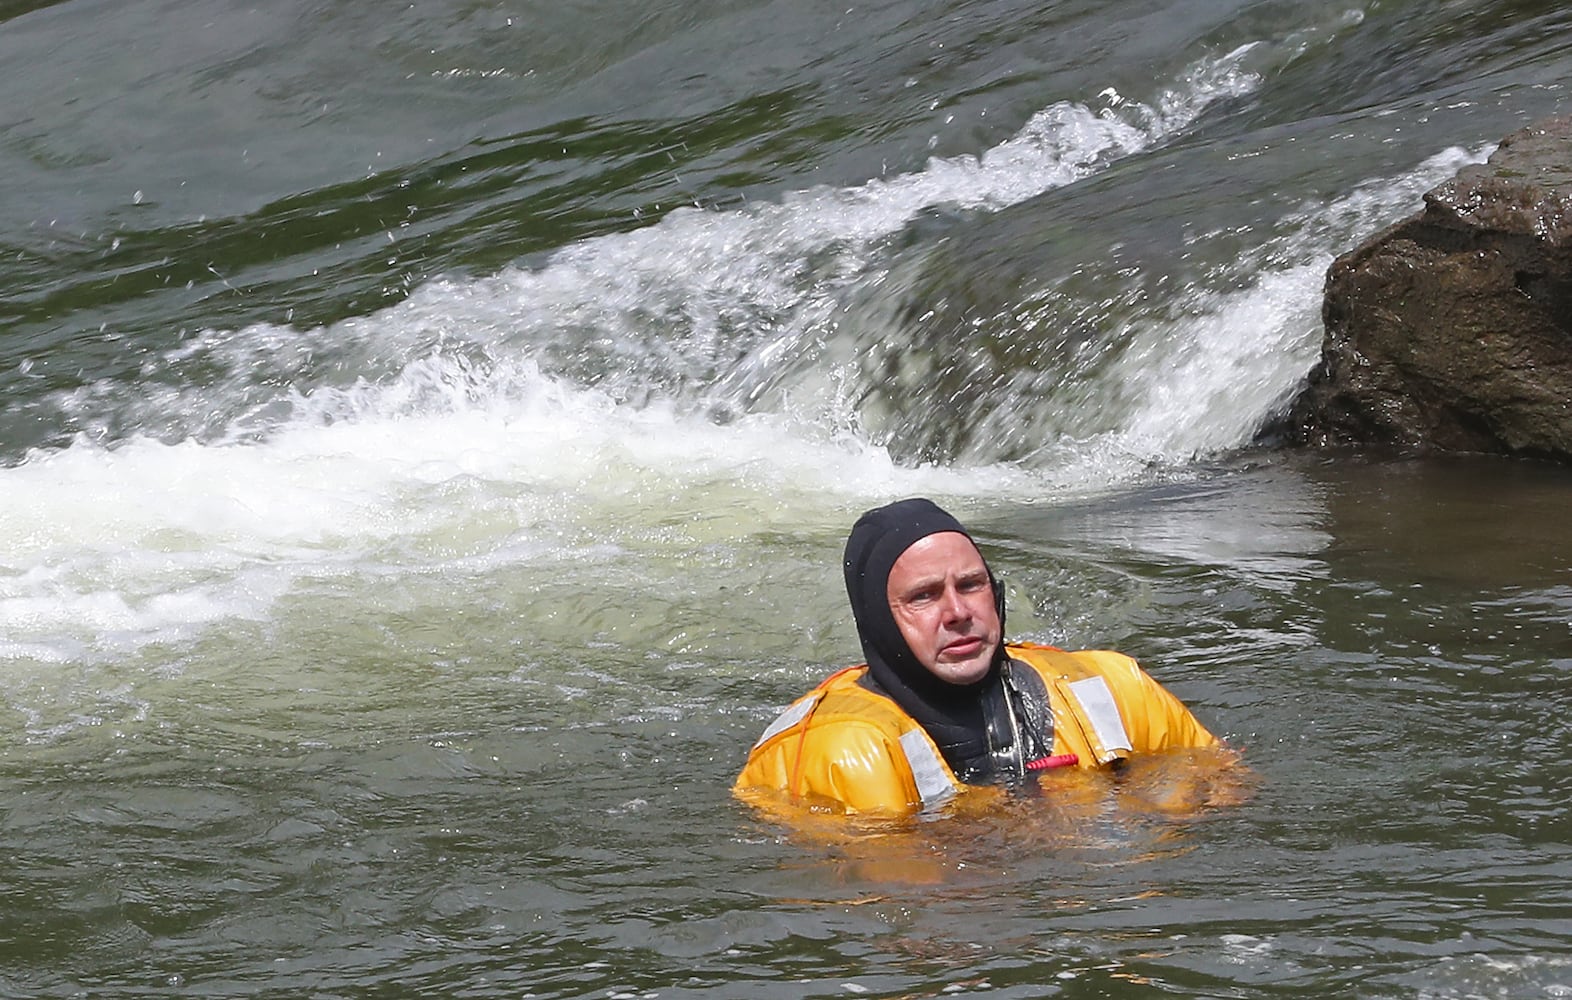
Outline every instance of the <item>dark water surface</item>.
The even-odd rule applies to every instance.
[[[403,5],[70,2],[0,6],[0,996],[352,997],[1337,996],[1439,998],[1572,996],[1568,721],[1572,716],[1572,472],[1530,463],[1274,454],[1253,446],[1318,356],[1320,288],[1328,263],[1517,126],[1568,108],[1572,13],[1552,3],[696,3],[640,6],[443,1]],[[1243,752],[1253,778],[1241,803],[1175,815],[1153,807],[1166,764],[1117,784],[1095,777],[981,817],[798,834],[746,812],[726,792],[748,746],[783,703],[857,652],[836,566],[847,525],[865,507],[914,493],[935,496],[971,524],[1007,585],[1012,636],[1131,652]]]

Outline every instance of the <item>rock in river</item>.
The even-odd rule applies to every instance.
[[[1381,232],[1334,262],[1328,273],[1323,311],[1325,330],[1322,358],[1290,413],[1290,436],[1306,444],[1370,444],[1410,451],[1463,451],[1523,454],[1572,460],[1572,116],[1542,121],[1507,136],[1485,164],[1471,165],[1425,195],[1423,211]]]

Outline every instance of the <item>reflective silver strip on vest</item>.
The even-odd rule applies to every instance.
[[[957,789],[947,773],[944,765],[923,732],[917,728],[903,734],[899,741],[905,754],[923,805],[927,807],[943,802],[955,794]]]
[[[1111,692],[1104,678],[1093,676],[1072,682],[1068,686],[1081,706],[1085,716],[1091,724],[1106,755],[1116,750],[1133,751],[1132,745]]]
[[[788,707],[776,719],[763,733],[754,745],[754,749],[760,747],[772,737],[796,724],[810,713],[819,701],[819,697],[806,697]]]

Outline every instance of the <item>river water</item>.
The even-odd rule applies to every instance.
[[[1572,471],[1527,462],[1277,452],[1257,442],[1318,356],[1320,286],[1332,257],[1419,206],[1421,194],[1523,123],[1572,108],[1572,11],[1550,2],[699,2],[628,5],[436,0],[399,5],[201,0],[19,0],[0,14],[0,996],[368,997],[1327,996],[1442,998],[1571,996],[1572,740]],[[750,814],[727,793],[748,746],[781,705],[858,652],[836,566],[848,524],[869,505],[929,494],[970,523],[1008,590],[1012,637],[1131,652],[1242,752],[1254,778],[1243,802],[1175,816],[1143,807],[1134,782],[1008,805],[997,816],[803,833]]]

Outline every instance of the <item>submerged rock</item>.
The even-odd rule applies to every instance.
[[[1485,165],[1470,165],[1425,195],[1423,211],[1383,231],[1332,264],[1325,286],[1323,356],[1289,415],[1290,437],[1307,444],[1370,443],[1408,450],[1518,453],[1572,460],[1572,116],[1535,123],[1506,137]]]

